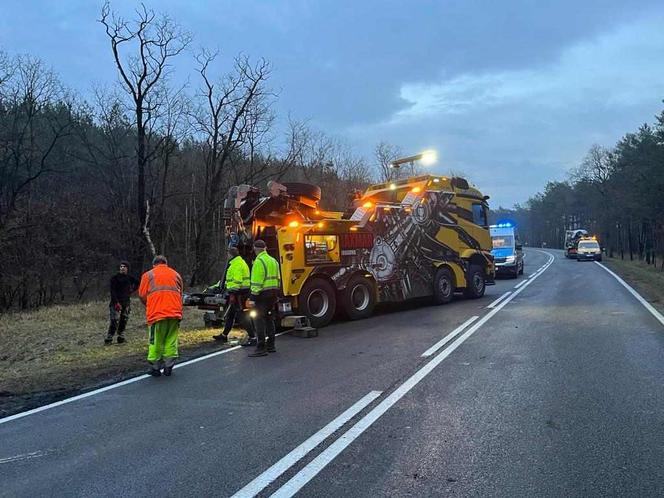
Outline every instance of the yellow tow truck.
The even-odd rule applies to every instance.
[[[293,315],[304,317],[316,328],[327,325],[339,310],[350,319],[369,317],[379,302],[396,302],[429,295],[439,304],[448,303],[458,291],[471,298],[482,297],[486,286],[494,283],[495,271],[488,220],[488,198],[462,178],[424,175],[371,186],[355,198],[346,212],[325,211],[319,208],[321,189],[309,184],[268,182],[268,195],[263,195],[258,188],[246,185],[231,187],[225,203],[224,214],[227,242],[239,247],[242,256],[251,264],[253,258],[252,245],[254,240],[263,239],[268,247],[268,252],[281,263],[283,297],[277,306],[283,322],[292,323]]]

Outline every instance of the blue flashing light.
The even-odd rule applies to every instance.
[[[491,226],[494,228],[513,228],[517,227],[515,223],[509,220],[499,220],[497,224]]]

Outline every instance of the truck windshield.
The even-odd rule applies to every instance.
[[[508,247],[510,248],[514,246],[514,239],[512,235],[499,235],[501,236],[495,235],[497,236],[492,236],[492,242],[493,248],[504,248]]]

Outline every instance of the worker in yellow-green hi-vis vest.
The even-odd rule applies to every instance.
[[[275,323],[276,315],[276,307],[281,289],[281,280],[279,264],[277,260],[269,255],[266,250],[266,243],[262,240],[256,240],[253,245],[256,256],[252,266],[250,284],[251,298],[247,305],[255,307],[256,314],[254,321],[257,338],[256,350],[248,356],[253,357],[267,356],[268,352],[276,352],[275,341],[276,327]]]
[[[212,337],[216,340],[224,342],[228,342],[228,335],[236,321],[243,321],[247,332],[249,336],[249,340],[242,346],[251,346],[257,343],[251,322],[245,318],[243,310],[250,291],[250,270],[248,265],[240,255],[237,247],[231,246],[228,250],[228,254],[229,260],[225,278],[225,288],[228,294],[227,309],[223,331],[219,334]],[[217,285],[221,287],[221,283]]]

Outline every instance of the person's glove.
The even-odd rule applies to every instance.
[[[121,312],[122,308],[121,304],[119,303],[115,303],[114,308],[116,312]]]

